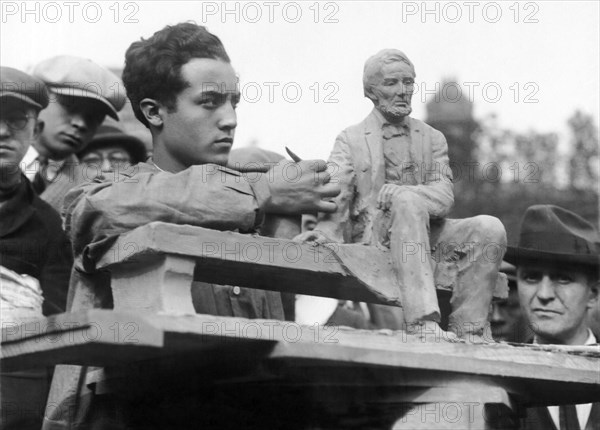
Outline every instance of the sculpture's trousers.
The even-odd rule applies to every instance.
[[[451,302],[452,310],[449,320],[449,328],[461,337],[469,333],[481,335],[486,327],[489,308],[498,278],[498,272],[506,247],[506,234],[503,224],[496,218],[484,215],[463,219],[430,219],[423,198],[409,191],[394,196],[390,210],[382,211],[375,223],[374,237],[379,237],[381,243],[390,248],[399,282],[406,324],[412,324],[427,320],[440,321],[440,314],[435,287],[452,290]]]

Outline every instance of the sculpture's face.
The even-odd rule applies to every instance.
[[[414,90],[414,80],[415,76],[411,67],[407,64],[403,62],[392,62],[394,63],[384,64],[371,87],[372,93],[376,100],[376,107],[388,120],[393,122],[400,120],[412,112],[411,101]]]

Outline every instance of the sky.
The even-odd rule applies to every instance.
[[[244,146],[256,141],[264,148],[283,153],[286,145],[303,158],[326,158],[338,133],[346,127],[361,121],[372,108],[371,102],[363,96],[362,71],[366,59],[383,48],[396,48],[405,52],[415,65],[417,90],[413,98],[413,118],[425,119],[425,104],[447,80],[462,85],[462,96],[474,101],[474,116],[479,120],[496,113],[500,127],[521,131],[557,132],[562,140],[568,139],[567,119],[578,109],[593,115],[598,123],[600,99],[599,44],[600,2],[555,1],[375,2],[298,2],[276,1],[237,2],[79,2],[23,2],[1,1],[0,64],[29,71],[37,62],[55,55],[68,54],[90,58],[100,64],[111,67],[123,67],[124,51],[132,42],[151,35],[166,25],[191,20],[206,26],[222,40],[239,75],[242,100],[239,106],[235,146]]]

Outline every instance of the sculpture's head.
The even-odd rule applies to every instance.
[[[414,89],[415,70],[413,64],[403,52],[395,49],[384,49],[368,59],[365,64],[363,75],[364,94],[372,101],[377,109],[391,122],[397,122],[412,112],[411,101]]]

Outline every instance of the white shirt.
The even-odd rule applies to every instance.
[[[39,155],[38,151],[34,147],[33,145],[30,145],[25,155],[20,164],[21,169],[27,178],[31,181],[33,181],[35,176],[39,169],[39,162],[37,159]]]
[[[23,159],[20,164],[21,169],[27,178],[32,182],[40,169],[39,152],[35,149],[33,145],[30,145]],[[51,182],[55,180],[66,160],[55,160],[49,159],[48,164],[42,173],[45,175],[46,180]]]
[[[576,407],[577,415],[581,430],[585,428],[591,412],[592,402],[587,404],[579,404],[575,405]],[[557,429],[560,429],[559,406],[548,406],[548,410],[551,417]],[[591,330],[588,329],[588,337],[584,345],[593,345],[597,343],[597,341]]]

